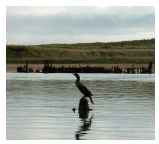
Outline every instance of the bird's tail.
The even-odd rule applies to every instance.
[[[91,103],[94,104],[94,102],[91,96],[89,96]]]

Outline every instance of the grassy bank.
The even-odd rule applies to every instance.
[[[151,39],[149,40],[145,40],[125,41],[121,42],[103,43],[88,43],[66,44],[57,44],[35,45],[7,45],[6,51],[7,59],[7,64],[20,63],[24,63],[27,61],[30,63],[42,63],[46,62],[60,64],[71,64],[69,63],[75,64],[79,63],[84,64],[120,64],[147,64],[151,61],[154,63],[155,39]]]

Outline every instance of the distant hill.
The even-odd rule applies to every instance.
[[[7,45],[6,47],[6,51],[7,63],[24,63],[27,61],[30,63],[43,63],[47,61],[47,62],[54,63],[64,63],[68,64],[73,63],[80,63],[87,64],[91,63],[96,64],[116,64],[120,63],[129,64],[133,63],[134,64],[146,64],[150,62],[151,60],[154,64],[155,43],[155,39],[152,39],[148,40],[138,40],[130,41],[114,42],[104,43],[100,42],[94,43],[87,43],[65,44],[54,44],[32,45]]]

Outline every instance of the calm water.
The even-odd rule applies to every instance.
[[[104,139],[154,139],[155,131],[155,121],[154,117],[155,109],[154,82],[154,75],[118,74],[80,74],[82,82],[87,85],[94,95],[93,97],[95,104],[87,119],[80,119],[77,110],[74,114],[71,108],[75,107],[78,108],[78,102],[82,95],[75,86],[74,83],[75,79],[73,75],[69,74],[27,74],[7,73],[7,139],[91,139],[97,139],[95,140]]]

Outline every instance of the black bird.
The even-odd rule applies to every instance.
[[[85,97],[89,97],[90,100],[93,105],[94,103],[92,97],[93,95],[89,89],[80,82],[80,78],[79,74],[75,73],[73,75],[77,78],[75,83],[77,87],[84,96]]]

